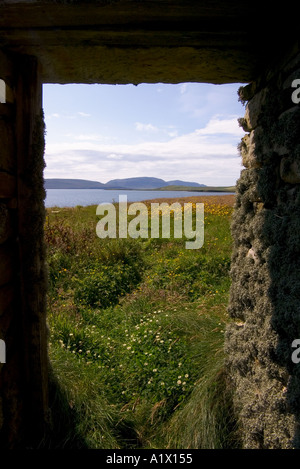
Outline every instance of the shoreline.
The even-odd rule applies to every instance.
[[[181,197],[166,198],[146,199],[139,201],[148,205],[152,203],[167,203],[171,204],[175,202],[184,203],[192,202],[193,203],[202,203],[210,205],[212,204],[217,205],[225,205],[233,207],[235,203],[235,196],[236,195],[232,194],[224,195],[217,195],[195,196],[187,197],[189,196]],[[71,207],[72,206],[59,207],[57,206],[45,207],[46,211],[55,209],[64,210],[73,210],[80,207],[80,209],[84,208],[93,207],[97,207],[97,203],[84,206],[78,205]],[[130,204],[135,202],[127,202]]]

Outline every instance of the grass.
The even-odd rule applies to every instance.
[[[231,391],[224,366],[223,342],[226,325],[229,320],[227,310],[231,248],[230,223],[233,197],[201,198],[205,203],[205,242],[200,250],[186,250],[184,239],[129,239],[99,239],[96,235],[96,206],[48,210],[45,228],[45,237],[48,248],[49,280],[48,308],[49,338],[49,353],[52,372],[51,401],[54,434],[49,435],[48,446],[115,449],[150,448],[232,448],[238,446],[238,438],[231,406]]]

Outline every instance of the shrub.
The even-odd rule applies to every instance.
[[[75,288],[74,297],[75,303],[78,305],[82,304],[93,307],[105,308],[117,304],[120,297],[131,291],[132,288],[137,284],[140,279],[140,275],[134,267],[124,264],[117,264],[113,266],[105,266],[101,265],[86,273],[84,277],[77,280],[77,284]]]

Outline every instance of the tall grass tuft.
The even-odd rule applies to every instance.
[[[108,448],[118,448],[119,444],[115,435],[114,422],[118,417],[113,407],[108,404],[99,381],[99,373],[92,367],[83,366],[72,354],[58,347],[51,346],[51,363],[50,396],[52,427],[52,433],[49,437],[48,445],[52,448],[67,449]]]
[[[224,353],[223,348],[225,327],[228,320],[227,313],[224,303],[224,298],[220,303],[220,298],[213,303],[207,299],[199,303],[196,309],[180,311],[174,317],[178,329],[189,340],[189,358],[197,371],[198,377],[194,387],[187,401],[175,411],[164,428],[165,447],[169,448],[194,449],[219,449],[232,448],[238,446],[238,433],[232,407],[232,391],[229,378],[224,367]]]

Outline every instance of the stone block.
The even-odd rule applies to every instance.
[[[283,69],[283,74],[284,72],[285,76],[292,73],[294,71],[298,69],[299,71],[300,57],[299,49],[296,46],[295,54],[286,64]]]
[[[257,160],[256,155],[256,148],[254,131],[250,132],[252,133],[246,135],[242,140],[241,151],[242,161],[243,165],[247,168],[257,168],[261,167],[261,163]]]
[[[250,84],[240,87],[238,91],[239,99],[242,103],[246,103],[245,102],[250,100],[255,94],[256,87],[256,83],[254,82],[250,83]]]
[[[259,92],[255,94],[251,100],[248,103],[246,107],[245,115],[244,117],[246,122],[249,129],[250,130],[254,129],[258,126],[260,115],[261,117],[262,110],[262,106],[266,103],[267,93],[267,88],[262,88]]]
[[[280,176],[283,181],[290,184],[299,184],[300,182],[300,162],[297,161],[287,156],[288,157],[283,157],[280,164]]]
[[[291,107],[279,115],[279,119],[281,122],[285,122],[288,123],[292,120],[297,120],[299,123],[300,118],[300,114],[299,107],[297,106],[293,106],[293,104],[291,101]]]
[[[286,89],[291,91],[291,95],[295,89],[296,88],[292,87],[292,82],[296,79],[300,79],[300,67],[299,67],[291,73],[284,81],[282,85],[282,87],[285,91]]]
[[[255,147],[256,156],[257,160],[263,164],[268,164],[272,162],[275,157],[280,157],[288,155],[290,152],[289,148],[285,145],[283,141],[272,139],[266,130],[261,127],[263,126],[257,126],[253,132],[253,143]]]
[[[264,203],[260,202],[255,202],[254,201],[253,206],[255,213],[257,213],[261,211],[261,209],[262,211],[264,207]]]
[[[259,260],[258,256],[253,248],[250,248],[247,253],[246,257],[252,259],[255,263],[256,265],[259,261]]]

